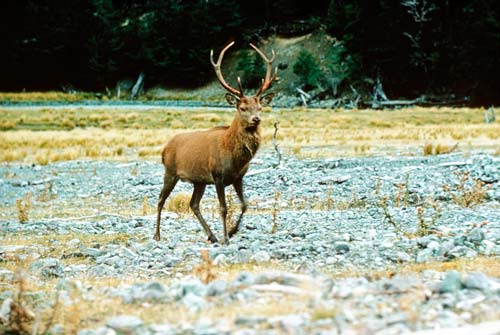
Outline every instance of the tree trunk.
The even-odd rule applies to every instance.
[[[144,76],[145,76],[143,72],[141,72],[136,82],[132,88],[130,96],[131,99],[135,99],[138,95],[139,93],[142,89],[144,80]]]

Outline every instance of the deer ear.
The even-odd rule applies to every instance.
[[[274,98],[275,94],[276,93],[268,93],[260,98],[260,101],[263,106],[265,106],[269,105],[273,98]]]
[[[239,102],[240,98],[232,94],[228,93],[227,92],[225,96],[227,101],[230,105],[235,105]]]

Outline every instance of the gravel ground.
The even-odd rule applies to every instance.
[[[480,153],[465,156],[461,153],[424,157],[383,157],[298,160],[288,156],[278,165],[273,152],[263,150],[254,160],[245,181],[245,192],[252,206],[229,246],[209,245],[202,229],[193,215],[163,211],[162,242],[153,241],[154,215],[133,215],[125,207],[140,208],[145,196],[153,207],[159,194],[163,172],[161,164],[154,162],[69,161],[42,166],[16,164],[0,165],[0,207],[0,230],[3,241],[0,247],[0,281],[9,282],[15,274],[1,265],[12,257],[31,260],[29,271],[34,280],[58,277],[63,286],[83,276],[98,277],[131,277],[142,279],[140,284],[110,287],[105,294],[121,297],[126,304],[157,303],[176,303],[196,314],[212,306],[227,306],[264,300],[275,301],[283,296],[301,297],[309,312],[266,317],[238,316],[212,320],[201,317],[194,324],[147,324],[135,315],[124,315],[108,320],[105,327],[80,331],[80,335],[125,333],[148,334],[215,334],[224,333],[247,334],[313,334],[396,334],[423,329],[450,327],[500,319],[500,281],[479,272],[468,273],[427,271],[384,278],[369,275],[376,271],[396,271],[404,265],[489,256],[500,257],[500,158]],[[215,266],[229,266],[233,264],[262,264],[287,271],[272,273],[238,273],[235,279],[218,280],[205,284],[191,274],[200,263],[200,252],[206,248]],[[87,244],[77,237],[64,242],[53,241],[51,245],[64,250],[60,257],[47,256],[47,245],[32,243],[24,245],[6,243],[8,236],[31,235],[37,236],[126,234],[126,242]],[[51,208],[82,209],[82,215],[58,217],[56,209],[39,215],[25,223],[18,223],[15,204],[26,192],[45,197],[44,204]],[[202,203],[204,214],[216,234],[221,235],[214,189],[210,186]],[[174,192],[192,192],[189,184],[179,183]],[[4,306],[13,293],[5,290],[0,296]],[[70,286],[93,299],[87,288]],[[168,285],[156,281],[162,278],[172,279]],[[6,306],[0,314],[5,319],[9,313]],[[38,203],[34,200],[33,213]]]

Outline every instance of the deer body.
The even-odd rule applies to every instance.
[[[271,77],[272,63],[274,59],[274,51],[272,59],[268,60],[260,50],[251,45],[264,59],[267,63],[266,77],[261,87],[255,96],[244,96],[239,77],[239,90],[230,87],[225,81],[220,70],[220,66],[224,53],[234,42],[222,49],[222,51],[216,64],[211,54],[211,60],[219,80],[223,87],[230,92],[225,95],[229,104],[236,105],[236,114],[230,126],[216,127],[205,131],[191,132],[174,136],[164,148],[162,154],[162,161],[165,168],[164,181],[158,204],[157,222],[154,240],[160,240],[160,232],[161,212],[166,200],[174,188],[179,179],[193,184],[194,188],[190,204],[191,208],[203,227],[210,242],[217,242],[217,239],[204,219],[200,212],[199,205],[205,191],[206,185],[215,184],[220,207],[223,226],[224,243],[228,243],[229,237],[236,233],[242,218],[247,208],[247,204],[243,194],[243,178],[247,171],[251,160],[256,153],[261,143],[260,128],[260,114],[263,104],[269,103],[273,97],[273,93],[259,97],[270,85],[277,75]],[[228,233],[226,225],[227,206],[225,196],[225,186],[233,185],[241,204],[241,213],[234,227]]]
[[[192,183],[214,184],[218,175],[223,177],[224,186],[232,185],[237,178],[242,178],[248,169],[249,163],[259,148],[261,140],[259,127],[249,130],[243,129],[236,118],[230,127],[216,127],[209,130],[176,135],[165,147],[162,154],[162,159],[167,173],[177,176],[180,180]],[[185,160],[184,157],[191,157]]]

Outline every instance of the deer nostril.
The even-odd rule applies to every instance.
[[[258,123],[260,123],[261,120],[260,117],[256,116],[253,117],[253,122]]]

